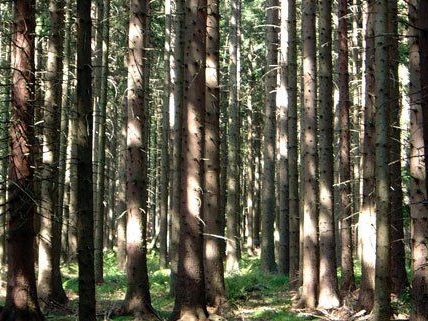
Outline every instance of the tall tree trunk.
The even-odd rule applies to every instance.
[[[375,71],[376,87],[375,94],[376,99],[375,103],[376,113],[375,121],[376,125],[375,145],[376,159],[376,167],[375,171],[376,181],[376,187],[375,191],[376,199],[376,253],[375,276],[375,286],[374,305],[372,314],[374,321],[385,321],[390,319],[391,312],[390,303],[390,225],[391,221],[390,210],[390,180],[388,163],[389,139],[389,109],[390,99],[388,73],[388,43],[387,39],[388,5],[388,0],[378,0],[375,6],[376,11],[375,34]]]
[[[104,220],[105,210],[104,203],[106,192],[105,182],[106,180],[106,121],[106,114],[108,94],[108,81],[109,67],[108,62],[109,56],[110,0],[103,0],[103,14],[100,33],[101,31],[102,44],[101,67],[100,91],[99,104],[99,128],[97,146],[98,144],[98,153],[97,157],[98,169],[96,187],[97,185],[96,194],[97,194],[95,207],[97,207],[95,221],[95,281],[98,283],[103,283],[103,262],[104,228],[105,224]]]
[[[367,311],[372,311],[374,297],[376,238],[375,201],[374,194],[375,184],[374,169],[375,159],[375,147],[374,136],[375,132],[374,121],[375,116],[374,101],[375,82],[374,73],[374,55],[375,51],[373,30],[374,26],[374,1],[370,0],[364,9],[363,24],[365,31],[364,50],[365,48],[365,71],[363,88],[365,92],[364,99],[364,134],[362,152],[363,197],[362,204],[362,208],[359,217],[359,228],[358,233],[365,236],[360,238],[362,247],[361,268],[362,272],[358,302],[359,306]]]
[[[303,282],[303,288],[300,305],[312,308],[316,307],[319,281],[319,267],[318,252],[319,248],[318,239],[318,210],[317,206],[318,198],[317,173],[317,117],[316,108],[317,102],[316,91],[316,29],[315,25],[316,7],[316,2],[309,0],[302,0],[302,7],[303,52],[303,106],[304,110],[302,134],[304,138],[302,147],[303,157],[303,257],[303,264],[302,268]]]
[[[172,94],[171,89],[171,76],[170,72],[171,62],[171,31],[172,17],[171,0],[165,0],[165,34],[164,57],[165,81],[164,79],[165,88],[164,99],[162,107],[161,130],[161,156],[160,179],[160,197],[159,208],[160,216],[159,247],[160,266],[165,269],[168,265],[168,247],[167,243],[168,229],[168,206],[169,184],[169,163],[170,165],[169,156],[169,102]]]
[[[428,11],[425,1],[413,0],[409,2],[409,19],[411,27],[409,34],[410,43],[409,62],[410,82],[409,86],[410,106],[410,164],[410,212],[412,220],[411,225],[413,282],[412,283],[412,301],[413,307],[410,319],[413,321],[428,321],[428,307],[426,300],[428,293],[428,266],[427,268],[428,247],[426,242],[428,235],[428,206],[426,203],[427,196],[426,181],[427,178],[425,170],[426,166],[426,154],[424,126],[426,126],[426,121],[423,111],[424,106],[423,91],[421,91],[422,76],[421,69],[427,66],[422,66],[422,55],[427,53],[420,52],[425,46],[420,46],[422,42],[428,40],[426,35],[421,35],[421,30],[416,28],[423,28],[427,33],[427,18],[422,15]]]
[[[389,114],[390,120],[390,131],[391,135],[390,142],[391,149],[389,163],[391,182],[390,196],[391,222],[391,291],[398,296],[403,292],[408,285],[406,267],[406,260],[404,244],[403,207],[403,192],[401,174],[401,130],[400,126],[401,104],[399,89],[400,84],[398,70],[399,61],[398,50],[398,9],[396,0],[389,0],[388,21],[389,44],[388,79],[390,86],[390,110]]]
[[[290,252],[289,261],[290,269],[289,273],[290,285],[294,288],[298,286],[299,264],[299,245],[300,241],[299,230],[299,224],[300,220],[299,213],[299,192],[298,188],[299,184],[298,172],[298,146],[297,123],[298,119],[297,110],[297,54],[296,9],[296,0],[288,0],[288,31],[289,35],[288,40],[288,101],[289,108],[288,117],[288,135],[289,139],[288,144],[289,187],[289,240]]]
[[[335,253],[334,205],[333,179],[334,181],[333,136],[333,88],[332,45],[332,4],[331,0],[322,0],[320,4],[319,35],[319,110],[320,114],[319,121],[319,187],[320,195],[319,222],[319,247],[320,253],[319,264],[319,285],[318,306],[327,309],[335,308],[339,306],[339,302]],[[339,1],[339,9],[343,4],[344,0]],[[348,20],[344,20],[345,25]],[[340,26],[341,20],[338,21]]]
[[[348,293],[355,289],[355,283],[353,265],[352,218],[351,183],[350,141],[350,110],[349,81],[348,60],[349,62],[348,39],[348,5],[347,0],[339,0],[338,16],[339,20],[339,63],[339,116],[340,138],[339,144],[340,174],[339,184],[340,204],[341,258],[342,281],[341,290],[342,293]]]
[[[229,88],[228,133],[227,137],[228,141],[227,145],[228,149],[227,155],[228,159],[227,178],[226,213],[227,225],[226,270],[229,272],[235,272],[239,270],[240,235],[239,212],[239,202],[240,198],[239,193],[240,178],[239,165],[239,156],[240,152],[239,148],[240,120],[239,114],[240,108],[238,100],[238,44],[239,40],[238,36],[239,12],[239,0],[231,0],[231,12],[229,30],[230,30],[229,39]]]
[[[94,228],[93,196],[92,149],[92,119],[91,48],[91,30],[90,1],[84,0],[77,0],[77,109],[77,118],[73,120],[77,123],[72,127],[76,129],[76,184],[76,211],[78,205],[77,218],[77,253],[79,272],[79,320],[96,321],[94,259],[94,236],[92,232]]]
[[[51,28],[48,43],[48,54],[45,84],[43,143],[43,153],[42,160],[43,164],[41,192],[42,201],[41,212],[41,223],[39,247],[38,294],[44,304],[49,305],[53,302],[66,303],[67,298],[62,285],[60,266],[61,242],[62,213],[57,206],[58,198],[58,185],[59,135],[61,114],[62,92],[63,51],[64,7],[65,3],[61,0],[51,0],[49,5]]]
[[[220,48],[219,0],[207,0],[206,59],[205,125],[204,160],[204,183],[203,218],[205,223],[204,228],[204,265],[205,283],[207,302],[208,305],[218,308],[226,301],[225,292],[223,259],[222,220],[220,208],[220,138],[219,123],[220,109],[219,104],[220,100],[219,79],[219,52]]]
[[[207,320],[203,261],[203,243],[202,226],[203,212],[201,204],[203,183],[203,167],[204,135],[203,128],[205,117],[205,98],[206,82],[205,71],[207,2],[203,0],[185,0],[184,41],[184,87],[182,121],[182,146],[181,183],[182,189],[180,209],[180,228],[178,248],[178,264],[175,294],[175,304],[171,320]]]
[[[280,231],[279,242],[280,248],[278,258],[278,262],[279,272],[288,275],[289,271],[289,202],[288,155],[288,111],[289,107],[288,92],[288,47],[289,43],[288,18],[288,13],[289,5],[287,0],[281,0],[280,30],[279,81],[279,86],[277,90],[277,108],[279,113],[277,123],[279,150],[279,162],[278,166],[279,176],[278,188],[279,200],[279,233]]]
[[[148,108],[145,89],[143,76],[145,64],[145,54],[146,20],[148,5],[147,0],[130,0],[128,69],[128,94],[127,147],[126,174],[127,220],[126,234],[127,238],[127,281],[128,285],[125,300],[125,310],[135,314],[137,319],[153,316],[154,312],[151,303],[146,257],[147,249],[146,231],[147,225],[147,187],[148,183],[147,170],[147,137],[146,132],[149,128],[148,114],[145,110]]]
[[[261,196],[262,231],[261,250],[261,268],[266,272],[272,272],[276,271],[274,247],[274,226],[276,202],[275,199],[275,161],[276,139],[276,93],[277,75],[276,68],[278,61],[277,55],[278,51],[278,37],[279,15],[278,10],[279,4],[278,0],[270,0],[266,2],[266,20],[265,41],[267,49],[265,87],[265,109],[263,159],[263,173]]]
[[[34,107],[34,44],[35,22],[35,1],[18,0],[14,2],[14,26],[12,38],[13,49],[12,56],[12,102],[10,136],[11,154],[9,158],[9,180],[13,183],[9,184],[9,197],[8,204],[9,208],[7,248],[8,258],[7,291],[5,306],[0,315],[0,320],[22,321],[45,320],[41,313],[37,297],[36,281],[34,267],[34,222],[35,206],[33,201],[34,193],[34,145],[35,140],[33,123]]]

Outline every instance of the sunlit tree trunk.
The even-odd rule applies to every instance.
[[[42,200],[40,238],[39,244],[38,295],[44,304],[49,305],[52,301],[62,303],[68,302],[63,288],[60,269],[62,213],[57,207],[58,197],[58,173],[60,125],[61,114],[62,92],[63,51],[64,43],[63,31],[64,25],[64,0],[51,0],[49,5],[51,28],[48,43],[48,50],[47,69],[45,81],[44,114],[43,143],[43,154],[42,158],[43,166],[41,192]]]
[[[185,0],[185,8],[184,27],[186,31],[184,35],[184,88],[182,118],[182,145],[181,182],[182,190],[180,208],[180,228],[178,248],[178,260],[177,279],[175,283],[175,304],[171,320],[207,320],[205,289],[203,261],[203,242],[202,227],[203,211],[201,206],[203,182],[203,167],[204,135],[203,128],[205,117],[206,80],[205,73],[207,1],[203,0]]]
[[[8,209],[9,213],[8,224],[7,252],[8,256],[7,290],[5,305],[0,315],[2,321],[44,320],[41,313],[37,297],[36,281],[34,267],[34,222],[35,206],[33,201],[34,193],[34,145],[35,140],[33,123],[34,107],[34,43],[35,21],[35,1],[17,0],[14,3],[14,25],[12,37],[12,76],[11,83],[12,97],[10,135],[11,154],[9,158],[9,192]]]
[[[333,155],[333,88],[332,45],[332,2],[329,0],[321,0],[319,10],[320,14],[319,25],[319,111],[320,115],[319,120],[319,197],[319,249],[320,253],[319,262],[319,285],[318,306],[322,308],[331,309],[339,306],[339,302],[335,253],[334,205],[333,180],[333,168],[334,164]],[[339,1],[339,9],[343,4],[343,0]],[[348,20],[344,20],[346,25]]]
[[[428,321],[428,306],[426,303],[426,298],[428,294],[428,269],[427,265],[428,249],[427,243],[428,233],[428,206],[426,203],[427,196],[426,181],[426,158],[422,157],[426,155],[424,140],[424,133],[426,122],[423,111],[424,105],[424,93],[421,89],[422,76],[421,72],[422,64],[421,56],[428,53],[420,51],[427,47],[421,46],[421,42],[428,40],[427,35],[421,35],[422,31],[416,28],[424,27],[426,33],[428,29],[428,17],[424,17],[423,13],[427,13],[428,9],[424,1],[418,0],[412,0],[409,4],[409,21],[411,25],[409,33],[410,37],[409,63],[410,81],[409,87],[410,107],[410,175],[411,177],[409,194],[410,200],[412,254],[412,266],[413,270],[412,291],[412,301],[413,307],[410,320],[415,321]]]
[[[375,82],[374,73],[374,55],[375,51],[373,30],[374,26],[374,1],[370,0],[364,8],[363,25],[365,29],[365,39],[364,43],[365,55],[365,71],[363,88],[365,92],[364,99],[364,134],[362,152],[363,197],[361,211],[359,216],[358,233],[365,236],[360,238],[362,251],[361,262],[361,281],[358,302],[359,306],[367,311],[371,311],[373,306],[374,293],[376,238],[375,201],[374,195],[375,183],[374,171],[375,159],[375,147],[374,136],[375,132],[374,121],[375,116],[374,101]]]
[[[390,180],[388,163],[389,139],[389,108],[390,100],[388,70],[388,43],[387,39],[388,7],[388,0],[378,0],[375,6],[376,11],[375,28],[375,70],[376,88],[375,92],[376,98],[375,105],[376,113],[375,122],[376,126],[375,135],[375,150],[376,154],[375,161],[376,190],[375,188],[376,202],[376,252],[374,304],[372,313],[374,321],[378,321],[389,320],[391,315],[390,300],[390,226],[391,222],[390,207]]]
[[[303,179],[302,177],[303,186],[303,263],[302,267],[303,285],[301,300],[299,305],[314,309],[317,303],[317,299],[319,280],[319,275],[318,252],[319,248],[318,239],[318,210],[317,206],[318,198],[317,173],[317,115],[316,108],[317,104],[316,73],[316,29],[315,25],[316,7],[316,2],[309,0],[302,0],[302,7],[303,58],[303,108],[304,108],[302,133],[303,137],[303,144],[302,148],[303,158]]]
[[[352,219],[351,176],[350,141],[350,112],[349,79],[348,63],[349,59],[348,40],[348,4],[346,0],[339,0],[338,16],[339,20],[339,56],[338,60],[339,68],[339,124],[340,130],[339,153],[339,171],[340,219],[341,249],[341,261],[342,278],[341,292],[348,293],[355,288],[353,265]]]
[[[267,51],[266,55],[265,82],[265,100],[264,123],[263,166],[262,184],[261,195],[261,222],[262,226],[261,251],[261,266],[263,271],[268,272],[273,272],[277,269],[275,261],[274,244],[274,227],[276,203],[275,190],[275,161],[276,139],[276,98],[277,76],[276,70],[278,61],[277,55],[278,51],[278,44],[279,8],[279,1],[275,0],[266,1],[266,18],[265,41]]]
[[[134,314],[138,320],[154,315],[151,303],[146,257],[147,247],[146,235],[147,221],[147,187],[148,183],[147,170],[147,137],[146,133],[149,129],[148,113],[145,111],[148,107],[145,100],[145,89],[143,76],[145,69],[145,57],[146,17],[148,4],[146,0],[131,0],[130,4],[128,64],[127,142],[126,175],[127,219],[126,235],[127,239],[127,281],[128,285],[125,300],[125,310]]]

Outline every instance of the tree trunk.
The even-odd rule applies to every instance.
[[[128,91],[127,150],[126,170],[127,222],[126,232],[127,240],[127,281],[128,285],[124,306],[126,312],[134,313],[139,320],[145,316],[149,317],[154,315],[154,311],[151,305],[151,298],[149,290],[149,282],[146,258],[147,246],[146,234],[147,222],[147,185],[148,181],[147,172],[147,137],[146,132],[149,128],[148,114],[146,110],[148,106],[145,99],[145,93],[143,74],[145,63],[145,55],[146,19],[148,4],[146,0],[131,0],[130,7],[129,29],[128,76]]]
[[[376,154],[375,163],[376,187],[375,191],[376,199],[376,252],[374,305],[372,314],[374,321],[385,321],[390,319],[391,312],[390,303],[390,225],[391,221],[390,210],[390,180],[388,163],[389,139],[389,109],[390,99],[388,73],[388,43],[387,39],[388,5],[388,0],[376,1],[375,44],[375,71],[376,87],[375,94],[376,99],[375,103],[376,113],[375,121],[376,125],[376,131],[375,136],[376,146],[375,150]]]
[[[389,44],[388,79],[390,86],[390,110],[389,114],[390,120],[390,134],[391,132],[390,144],[391,148],[389,158],[389,165],[391,181],[390,197],[391,219],[391,291],[398,296],[403,292],[408,285],[406,267],[406,260],[404,244],[403,207],[403,191],[401,175],[401,130],[400,126],[401,106],[401,96],[399,92],[400,88],[398,69],[399,60],[398,51],[398,9],[396,0],[389,0],[388,21]]]
[[[375,82],[374,73],[374,55],[375,51],[373,30],[374,26],[374,0],[369,0],[364,10],[363,23],[365,30],[365,39],[364,43],[365,55],[365,71],[364,84],[363,88],[365,92],[364,103],[364,133],[362,153],[363,196],[361,212],[359,216],[359,223],[358,233],[365,236],[361,238],[361,243],[362,255],[361,260],[362,270],[360,288],[358,301],[359,306],[367,311],[371,311],[373,306],[374,295],[376,239],[375,200],[374,196],[375,180],[374,175],[375,153],[374,130],[375,132],[374,121],[375,116],[374,101]]]
[[[316,106],[317,102],[316,91],[316,29],[315,25],[316,11],[316,2],[309,0],[303,0],[302,5],[303,54],[303,107],[304,109],[302,134],[304,138],[302,147],[303,155],[303,233],[303,264],[302,268],[303,282],[303,288],[300,305],[309,308],[314,308],[317,303],[317,298],[319,281],[318,238],[318,210],[317,206],[318,198],[317,173],[317,119]]]
[[[335,251],[334,207],[334,201],[333,182],[334,178],[333,139],[333,88],[332,45],[332,4],[331,0],[322,0],[320,4],[319,35],[320,48],[319,61],[319,110],[320,114],[319,121],[319,187],[320,195],[319,222],[319,249],[320,253],[319,264],[319,286],[318,307],[326,309],[337,308],[339,304]],[[347,20],[343,19],[339,21],[339,31],[341,25],[346,24]],[[340,0],[339,3],[339,11],[344,1],[346,6],[346,0]],[[339,79],[339,86],[343,84]]]
[[[182,121],[182,144],[181,183],[182,189],[180,209],[180,228],[178,248],[178,264],[175,294],[175,304],[171,320],[206,320],[207,316],[203,262],[203,244],[202,225],[203,213],[201,204],[203,183],[203,168],[204,134],[203,129],[205,117],[206,80],[205,75],[207,2],[203,0],[186,0],[185,4],[184,37],[184,87]]]
[[[295,289],[298,285],[299,263],[299,245],[300,241],[299,230],[299,223],[300,219],[299,214],[299,198],[298,158],[297,111],[297,48],[296,17],[296,0],[288,0],[288,31],[289,35],[288,40],[288,101],[289,106],[288,119],[288,138],[289,136],[288,146],[289,186],[289,245],[290,249],[289,264],[289,272],[290,286]]]
[[[348,5],[347,0],[339,0],[338,16],[339,20],[339,56],[338,60],[339,68],[339,121],[340,133],[339,150],[340,170],[339,178],[340,210],[341,252],[341,261],[342,279],[341,292],[347,294],[355,289],[355,284],[353,264],[352,220],[351,177],[350,146],[350,111],[349,82],[348,59],[349,61],[348,40]]]
[[[104,230],[105,224],[104,220],[105,210],[104,203],[106,192],[105,182],[106,180],[106,121],[106,114],[108,94],[108,81],[109,67],[108,63],[109,55],[110,4],[110,0],[103,0],[103,14],[100,33],[101,33],[102,42],[101,69],[99,107],[99,128],[97,145],[98,143],[98,153],[97,157],[98,169],[96,186],[97,186],[96,194],[97,194],[95,207],[97,207],[95,221],[95,279],[96,283],[103,283],[103,262]]]
[[[42,203],[41,210],[41,223],[39,247],[38,294],[42,302],[48,306],[53,302],[64,303],[68,300],[62,286],[60,267],[61,241],[62,213],[57,206],[58,198],[58,185],[59,135],[61,114],[62,92],[63,51],[64,7],[65,3],[61,0],[51,0],[49,5],[51,28],[48,43],[47,69],[45,83],[43,143],[43,166],[41,190]]]
[[[8,208],[9,212],[8,225],[7,251],[8,255],[7,290],[5,306],[0,315],[0,320],[21,321],[44,320],[38,303],[34,265],[34,222],[35,206],[33,201],[34,193],[34,145],[35,140],[33,123],[34,107],[34,44],[35,22],[35,1],[17,0],[14,3],[14,26],[12,38],[13,49],[12,56],[12,102],[10,136],[11,154],[9,158],[9,180],[14,183],[9,184],[9,193]]]
[[[77,130],[76,135],[76,173],[77,189],[76,193],[77,225],[77,253],[79,272],[79,320],[96,321],[95,294],[94,255],[94,236],[92,232],[94,228],[93,196],[92,149],[92,120],[91,49],[91,30],[90,1],[81,0],[77,0],[77,109],[76,127],[72,126]]]
[[[426,124],[423,111],[423,91],[421,91],[422,73],[421,74],[422,62],[421,57],[423,53],[419,51],[425,47],[420,46],[422,41],[427,41],[426,35],[421,37],[421,31],[416,27],[427,27],[427,18],[422,15],[427,12],[426,4],[419,0],[412,0],[409,4],[409,19],[411,26],[417,26],[410,28],[410,41],[409,62],[410,82],[409,86],[410,108],[410,171],[410,213],[412,221],[411,228],[413,277],[412,284],[412,301],[413,307],[410,319],[413,321],[428,321],[428,307],[426,299],[428,295],[428,270],[427,265],[428,249],[426,241],[428,236],[428,206],[426,202],[427,197],[425,163],[426,162],[424,146],[424,127]]]
[[[219,24],[219,4],[218,0],[207,0],[207,9],[206,66],[205,120],[204,165],[204,188],[203,211],[205,225],[204,226],[204,268],[207,305],[218,308],[226,301],[225,292],[223,257],[222,247],[223,241],[221,237],[222,233],[222,221],[220,207],[220,160],[219,101],[220,97],[219,84],[219,47],[220,43]]]
[[[263,169],[261,197],[262,230],[261,251],[261,267],[264,272],[275,272],[277,268],[275,263],[274,242],[274,228],[276,201],[275,198],[275,161],[276,139],[276,98],[277,76],[276,68],[278,61],[277,55],[278,51],[278,37],[279,15],[278,14],[279,0],[270,0],[266,2],[266,18],[265,41],[267,48],[265,86],[265,111],[263,157]]]
[[[226,234],[227,238],[226,257],[226,270],[229,272],[235,272],[239,270],[240,235],[239,214],[239,206],[240,194],[239,187],[240,183],[239,160],[239,136],[240,132],[239,115],[240,108],[238,100],[238,43],[239,0],[231,0],[231,12],[229,30],[230,30],[229,37],[229,88],[228,133],[227,137],[228,141],[227,145],[228,149],[227,155],[228,159],[227,178],[226,213],[227,225]]]

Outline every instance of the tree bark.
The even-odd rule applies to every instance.
[[[0,316],[0,320],[21,321],[45,320],[41,313],[37,297],[36,281],[34,267],[34,216],[35,212],[34,197],[34,147],[35,139],[33,122],[34,112],[34,44],[35,22],[35,1],[15,0],[14,5],[14,25],[12,39],[12,81],[11,85],[12,95],[12,103],[10,133],[10,142],[11,154],[9,158],[9,180],[13,183],[9,184],[8,211],[9,209],[7,247],[8,263],[6,302]]]
[[[391,222],[390,209],[390,180],[388,163],[389,139],[389,110],[390,98],[388,74],[388,43],[387,39],[388,5],[388,0],[377,0],[375,7],[376,11],[375,28],[375,72],[376,86],[375,94],[376,99],[375,103],[376,113],[375,121],[376,125],[375,140],[376,144],[375,150],[376,154],[375,161],[376,190],[375,188],[376,202],[376,252],[374,304],[372,313],[374,321],[386,321],[390,319],[391,312],[390,301],[390,226]]]
[[[203,182],[203,168],[204,134],[203,129],[205,117],[205,96],[206,83],[205,70],[207,2],[203,0],[185,0],[185,8],[184,27],[185,31],[184,38],[184,87],[182,121],[182,144],[181,183],[182,189],[180,209],[180,228],[178,248],[178,264],[175,294],[175,304],[171,320],[207,320],[205,289],[203,262],[203,242],[202,227],[203,211],[201,206]]]
[[[335,254],[334,204],[333,181],[334,177],[333,140],[333,88],[332,45],[332,4],[331,0],[322,0],[320,4],[319,35],[319,114],[319,189],[320,193],[319,218],[318,222],[319,226],[319,249],[320,253],[319,262],[319,284],[318,307],[329,309],[338,307],[340,303],[338,293],[337,276]],[[339,10],[343,4],[343,0],[339,2]],[[339,33],[342,21],[339,17]],[[345,25],[348,20],[344,20]]]
[[[319,282],[319,262],[318,258],[319,254],[318,233],[318,211],[317,204],[319,196],[317,182],[317,116],[316,107],[317,103],[316,74],[316,29],[315,25],[316,17],[316,2],[309,0],[303,0],[302,5],[303,54],[303,106],[304,110],[303,119],[303,144],[302,148],[303,156],[303,234],[303,263],[302,267],[303,285],[301,300],[299,305],[309,308],[315,308],[317,303],[317,298]]]
[[[267,49],[265,76],[265,95],[264,126],[263,163],[263,168],[261,198],[262,233],[261,246],[261,267],[264,272],[275,272],[277,269],[275,261],[274,227],[276,203],[275,196],[275,161],[276,139],[276,94],[277,76],[276,67],[278,63],[277,52],[278,54],[278,38],[279,14],[278,10],[279,4],[279,0],[270,0],[266,2],[266,18],[265,41]]]
[[[339,153],[339,163],[340,171],[339,178],[340,212],[341,250],[341,263],[342,277],[341,292],[347,294],[355,289],[355,282],[353,264],[352,214],[351,183],[350,141],[350,113],[349,78],[348,63],[349,59],[348,40],[348,4],[346,0],[339,0],[338,16],[339,20],[339,63],[339,124],[340,130]]]

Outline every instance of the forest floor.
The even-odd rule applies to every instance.
[[[228,303],[223,312],[223,317],[213,316],[209,318],[215,321],[227,320],[233,321],[299,321],[319,319],[330,320],[363,320],[367,317],[354,313],[351,308],[347,308],[328,313],[324,311],[314,311],[310,313],[293,309],[292,305],[293,301],[292,292],[288,291],[288,278],[281,275],[266,275],[260,269],[260,262],[258,258],[246,256],[241,261],[240,272],[226,277],[226,284],[228,299]],[[104,283],[97,285],[97,312],[100,320],[109,320],[122,321],[133,320],[133,317],[113,317],[113,312],[120,306],[120,302],[124,297],[126,289],[126,275],[117,268],[117,262],[113,253],[109,252],[105,254],[104,270],[105,276]],[[148,255],[148,265],[151,289],[152,303],[162,319],[167,320],[173,308],[174,299],[169,293],[169,269],[159,269],[157,255]],[[77,265],[72,263],[62,265],[63,284],[70,301],[67,307],[58,307],[55,312],[44,311],[47,319],[51,321],[76,321],[78,292]],[[394,301],[395,309],[401,312],[407,310],[406,298]],[[5,294],[4,283],[3,281],[0,291],[0,304],[3,304]],[[397,318],[403,319],[402,312]],[[358,280],[359,272],[357,268],[356,275]]]

